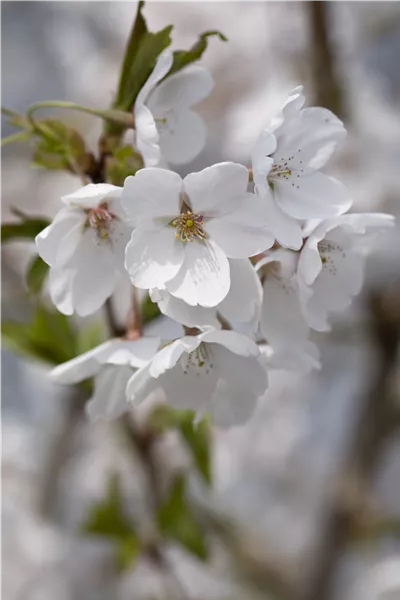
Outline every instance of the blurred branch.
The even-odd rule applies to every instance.
[[[332,18],[331,13],[335,8],[332,2],[320,1],[314,1],[313,0],[305,2],[305,9],[309,24],[310,41],[309,48],[310,50],[308,59],[311,71],[314,89],[314,101],[315,105],[324,107],[329,109],[342,118],[348,117],[344,97],[343,88],[341,84],[336,62],[336,58],[329,30],[332,26]]]
[[[360,409],[359,417],[352,435],[352,440],[340,482],[339,493],[332,503],[322,536],[322,542],[315,555],[315,569],[309,586],[302,598],[306,600],[328,600],[331,596],[334,580],[339,562],[360,526],[363,516],[368,514],[368,494],[387,444],[393,433],[399,428],[399,413],[396,405],[393,388],[393,378],[397,365],[398,348],[400,336],[400,320],[398,312],[398,298],[391,299],[389,295],[373,293],[370,298],[371,326],[371,337],[376,348],[376,373],[375,380]]]
[[[87,399],[87,392],[75,385],[71,390],[69,397],[66,398],[67,406],[63,421],[58,432],[54,437],[48,455],[48,459],[44,471],[42,484],[39,489],[38,502],[38,511],[43,518],[56,519],[56,515],[59,481],[64,466],[67,462],[69,453],[71,446],[72,435],[75,427],[81,418],[84,410],[84,406]]]

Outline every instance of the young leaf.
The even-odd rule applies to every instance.
[[[125,90],[127,86],[131,65],[138,50],[138,48],[142,38],[148,31],[146,22],[142,14],[142,10],[145,3],[141,0],[138,4],[135,20],[131,32],[125,52],[118,88],[115,105],[119,106],[121,100],[125,95]]]
[[[1,227],[1,239],[2,243],[15,239],[27,238],[34,239],[38,233],[39,233],[51,223],[47,218],[37,217],[32,218],[24,216],[20,213],[22,220],[18,223],[4,223]]]
[[[37,128],[36,133],[39,137],[36,143],[33,159],[33,165],[46,168],[51,170],[56,169],[62,169],[75,171],[76,164],[82,172],[85,172],[90,164],[91,156],[86,150],[84,141],[79,133],[58,120],[53,118],[47,118],[37,122]]]
[[[173,56],[173,63],[171,68],[166,77],[170,76],[189,64],[199,60],[207,48],[208,44],[208,38],[212,36],[218,36],[221,41],[227,41],[227,38],[223,34],[218,31],[209,31],[200,35],[198,40],[188,51],[182,50],[174,51]]]
[[[150,75],[154,67],[159,54],[170,45],[172,40],[170,36],[173,26],[171,25],[156,33],[147,32],[142,35],[139,43],[135,51],[135,55],[131,57],[129,69],[126,78],[123,89],[116,100],[115,107],[127,111],[131,110],[139,92]]]
[[[26,275],[26,279],[27,285],[31,293],[36,294],[40,293],[49,270],[49,265],[42,260],[40,256],[35,256],[30,263],[28,267]]]
[[[202,529],[195,519],[185,496],[185,481],[183,476],[177,476],[171,486],[170,492],[165,501],[158,511],[157,520],[160,532],[167,538],[174,539],[179,543],[188,551],[203,560],[206,560],[208,555],[208,549],[205,536]]]

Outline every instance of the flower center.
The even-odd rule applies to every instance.
[[[87,216],[84,226],[87,228],[89,227],[95,230],[99,238],[104,240],[108,239],[109,233],[109,228],[112,221],[116,218],[114,214],[109,211],[108,205],[107,201],[94,208],[88,209],[84,209]]]
[[[202,241],[206,240],[207,234],[202,230],[203,218],[201,215],[194,214],[189,210],[180,214],[181,215],[169,223],[176,228],[176,238],[184,242],[188,241],[193,242],[195,237]]]
[[[181,359],[181,363],[184,374],[188,374],[189,372],[194,373],[198,376],[201,374],[209,374],[214,365],[212,362],[212,354],[210,348],[206,344],[202,343],[191,353],[183,353]]]

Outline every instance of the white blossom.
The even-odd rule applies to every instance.
[[[162,389],[169,404],[175,408],[194,409],[199,417],[205,413],[210,413],[216,425],[226,427],[240,424],[246,421],[254,412],[257,400],[266,390],[268,383],[266,370],[261,363],[259,350],[256,344],[246,337],[234,331],[208,331],[195,336],[185,336],[171,343],[160,350],[146,367],[138,370],[129,381],[127,388],[127,394],[134,407],[145,401],[153,390]]]
[[[303,313],[308,324],[317,331],[330,330],[328,319],[329,313],[345,310],[349,305],[353,297],[359,293],[363,280],[363,268],[365,253],[369,249],[372,239],[377,235],[385,232],[394,225],[394,217],[388,214],[372,213],[366,214],[348,214],[324,221],[318,225],[308,238],[300,254],[298,266],[298,280],[301,294]]]
[[[258,276],[249,259],[229,259],[231,283],[229,291],[227,295],[218,306],[207,308],[200,306],[190,306],[183,301],[173,296],[165,289],[150,289],[150,296],[153,302],[157,302],[161,312],[165,315],[186,326],[203,328],[205,327],[220,328],[221,324],[218,318],[218,314],[229,323],[241,323],[248,324],[251,331],[256,332],[260,318],[262,299],[262,287]]]
[[[143,337],[135,341],[119,339],[112,339],[89,351],[69,361],[58,366],[50,372],[50,376],[53,381],[62,384],[74,384],[85,380],[94,377],[94,393],[86,407],[86,411],[91,420],[106,419],[113,419],[130,410],[131,406],[126,400],[126,385],[136,369],[144,367],[155,354],[160,346],[160,338]]]
[[[189,108],[208,96],[213,88],[214,82],[209,72],[201,66],[193,66],[187,67],[165,79],[164,78],[170,70],[173,62],[173,53],[169,50],[165,50],[159,57],[153,71],[138,95],[134,107],[135,131],[135,141],[137,149],[141,152],[146,167],[155,166],[163,159],[174,164],[181,164],[192,161],[204,148],[206,140],[206,128],[202,119]]]
[[[64,205],[51,224],[35,237],[39,254],[46,263],[50,265],[49,286],[51,298],[60,312],[71,316],[74,312],[83,317],[96,311],[114,291],[118,269],[124,274],[124,251],[132,231],[128,217],[121,205],[120,198],[122,188],[107,184],[89,184],[62,198]]]
[[[258,263],[256,267],[262,277],[263,293],[263,303],[261,313],[261,331],[272,353],[268,355],[267,364],[272,367],[293,370],[308,371],[315,368],[320,368],[318,347],[309,339],[310,329],[304,318],[301,310],[300,293],[296,275],[296,270],[299,254],[289,250],[277,250],[270,253]]]
[[[144,289],[158,288],[165,289],[174,296],[193,306],[198,304],[205,307],[216,306],[227,296],[230,286],[230,273],[229,258],[238,259],[255,255],[272,246],[274,240],[267,228],[265,209],[262,199],[253,194],[247,193],[248,171],[243,165],[227,162],[211,166],[198,173],[189,174],[182,180],[178,173],[158,168],[144,168],[133,177],[128,177],[125,182],[122,197],[123,206],[131,216],[135,229],[126,250],[126,268],[134,285]]]
[[[256,192],[265,199],[272,231],[282,246],[298,250],[302,245],[302,222],[306,219],[321,219],[333,217],[343,213],[349,209],[351,201],[347,190],[339,181],[318,171],[328,162],[338,143],[345,137],[346,132],[341,121],[327,109],[318,107],[302,108],[305,100],[300,86],[292,91],[282,109],[281,115],[273,120],[267,129],[263,130],[252,154],[252,166]]]

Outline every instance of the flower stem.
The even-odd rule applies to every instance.
[[[32,104],[28,109],[26,115],[29,121],[35,126],[35,122],[32,115],[38,110],[46,108],[57,108],[73,110],[86,113],[95,116],[99,117],[105,120],[114,122],[127,128],[133,127],[134,122],[132,114],[123,111],[111,109],[109,110],[104,110],[88,107],[71,102],[65,101],[42,101]]]

